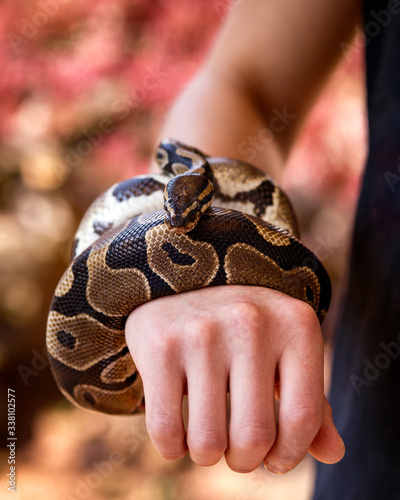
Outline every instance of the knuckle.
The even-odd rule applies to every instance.
[[[199,460],[203,462],[204,458],[208,460],[215,461],[216,457],[218,460],[225,452],[227,445],[227,439],[220,433],[212,429],[203,429],[203,430],[194,432],[189,438],[189,448]]]
[[[215,328],[214,321],[210,318],[204,318],[200,319],[193,319],[190,324],[190,341],[193,348],[198,349],[202,351],[207,351],[212,350],[214,345],[217,340],[217,336],[215,334]]]
[[[226,455],[226,461],[229,468],[235,472],[243,473],[247,473],[251,472],[257,468],[267,454],[274,443],[276,434],[275,425],[270,425],[259,421],[251,425],[240,426],[240,432],[235,434],[234,439],[230,439],[230,446]]]
[[[166,329],[156,337],[159,348],[164,350],[166,353],[170,353],[175,352],[179,344],[179,333],[172,329]]]
[[[179,441],[182,437],[182,431],[181,426],[172,420],[165,416],[158,415],[160,416],[154,416],[146,422],[147,430],[153,442],[160,445],[164,445],[175,442]]]
[[[157,365],[161,369],[168,369],[172,363],[175,368],[179,363],[179,358],[181,351],[181,338],[180,333],[172,329],[167,329],[162,332],[156,332],[155,335],[148,339],[148,348],[149,358],[154,361],[147,367],[150,373],[154,370],[154,366]]]
[[[240,432],[235,439],[235,447],[238,451],[245,452],[251,452],[251,454],[261,454],[265,455],[272,445],[275,439],[276,432],[275,425],[270,425],[259,420],[254,422],[248,422],[240,427]]]
[[[319,329],[320,324],[317,316],[315,312],[311,306],[305,302],[300,300],[296,300],[292,302],[291,312],[291,316],[293,321],[309,331],[315,331],[315,329]]]
[[[301,433],[305,433],[309,430],[313,430],[320,426],[322,421],[323,413],[321,408],[317,405],[309,405],[307,406],[299,406],[290,410],[286,425],[291,430],[296,431]]]
[[[307,350],[312,347],[312,352],[322,354],[323,344],[323,340],[320,323],[314,310],[307,304],[296,299],[292,303],[292,307],[287,309],[288,313],[284,319],[284,328],[287,332],[288,340],[285,349],[294,349],[298,351],[299,347],[303,347],[307,346]]]
[[[262,325],[263,320],[263,316],[258,306],[250,302],[244,301],[234,303],[230,311],[231,316],[236,324],[240,327],[245,329],[252,328],[257,328]]]
[[[240,346],[246,347],[246,352],[257,353],[262,347],[265,340],[265,332],[262,327],[264,320],[262,312],[257,305],[244,301],[233,303],[227,315],[231,324],[231,333],[230,344],[231,348],[236,348]]]

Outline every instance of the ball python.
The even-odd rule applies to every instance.
[[[75,236],[71,263],[60,280],[54,294],[48,318],[46,340],[50,366],[61,392],[74,403],[89,409],[112,414],[131,414],[145,410],[142,381],[126,345],[124,330],[126,319],[132,310],[151,299],[215,285],[252,285],[272,288],[308,303],[322,322],[330,304],[331,288],[329,276],[318,258],[300,242],[296,216],[286,195],[269,177],[253,166],[238,160],[207,156],[198,150],[171,139],[161,141],[155,157],[162,171],[158,174],[138,176],[116,184],[94,201],[82,219]]]

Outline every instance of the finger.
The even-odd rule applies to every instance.
[[[146,424],[149,435],[155,447],[162,456],[167,459],[177,459],[183,457],[187,451],[184,423],[182,416],[182,402],[185,382],[185,374],[179,362],[179,348],[176,334],[172,331],[167,331],[162,325],[153,323],[151,339],[141,336],[140,332],[147,332],[145,325],[151,315],[145,315],[146,309],[137,308],[128,318],[125,330],[127,344],[134,360],[143,382],[146,411]]]
[[[332,410],[328,402],[325,399],[324,417],[321,426],[310,447],[309,452],[314,458],[324,463],[331,464],[336,463],[342,459],[345,453],[345,445],[336,428],[333,422],[332,415]]]
[[[224,454],[227,446],[226,400],[227,394],[227,373],[225,369],[218,365],[218,360],[211,361],[203,359],[202,363],[198,358],[196,364],[187,370],[188,400],[188,418],[187,443],[191,459],[199,465],[208,466],[216,464]]]
[[[146,415],[146,424],[149,435],[156,449],[164,458],[173,460],[181,458],[186,454],[187,449],[184,424],[182,414],[182,403],[184,388],[184,382],[181,376],[173,373],[165,373],[161,371],[150,377],[145,377],[143,380],[145,399]]]
[[[283,352],[279,365],[280,389],[280,400],[277,438],[272,448],[265,458],[266,467],[274,473],[285,473],[292,469],[304,458],[320,427],[323,419],[324,409],[322,339],[320,335],[308,335],[308,341],[304,341],[304,335],[301,346],[294,342]]]
[[[236,472],[246,473],[255,470],[261,463],[274,442],[276,433],[274,389],[274,378],[275,364],[265,359],[261,366],[254,366],[256,357],[252,356],[236,363],[232,366],[230,374],[230,400],[231,406],[229,432],[229,445],[225,455],[228,466]]]

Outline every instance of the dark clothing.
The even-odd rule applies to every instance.
[[[400,1],[388,1],[366,0],[364,4],[364,24],[367,44],[366,49],[369,126],[369,152],[355,222],[348,284],[336,330],[332,383],[330,398],[335,423],[346,444],[346,454],[343,460],[335,465],[318,464],[315,500],[400,500],[400,494],[400,167]]]

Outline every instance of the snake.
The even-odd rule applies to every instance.
[[[161,173],[140,175],[115,184],[93,202],[81,220],[74,239],[71,262],[58,283],[52,299],[47,321],[46,342],[50,367],[58,387],[67,399],[80,407],[109,414],[133,414],[145,411],[145,397],[141,378],[126,344],[125,323],[130,313],[139,306],[157,298],[212,286],[227,285],[245,285],[271,288],[307,303],[312,307],[321,323],[326,316],[331,298],[331,283],[328,273],[316,255],[301,242],[297,217],[288,197],[276,183],[261,170],[241,160],[206,155],[198,149],[169,138],[160,142],[154,154]]]

